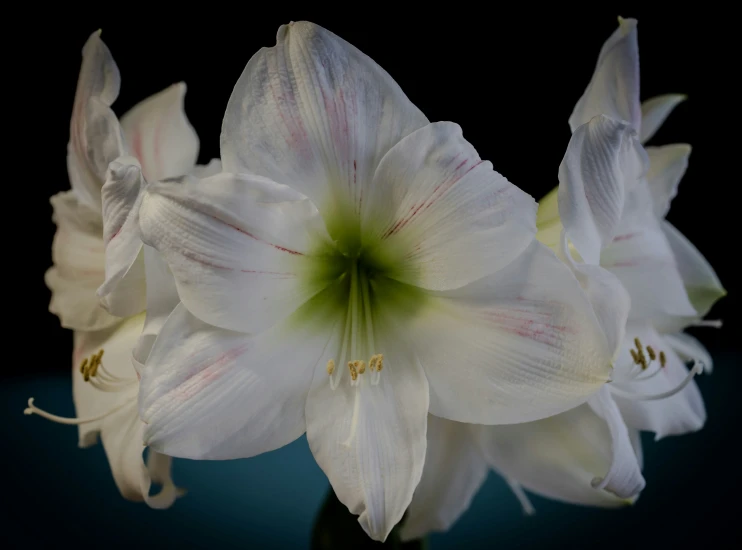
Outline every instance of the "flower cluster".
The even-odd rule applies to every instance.
[[[682,329],[699,323],[724,291],[712,268],[685,237],[664,219],[688,163],[689,145],[644,146],[683,96],[665,95],[640,103],[636,20],[620,19],[618,28],[602,47],[594,74],[569,120],[572,136],[558,172],[559,186],[538,204],[481,158],[454,122],[430,122],[383,69],[339,36],[308,22],[290,23],[279,28],[276,45],[256,52],[237,81],[223,117],[220,160],[196,166],[199,142],[183,111],[185,84],[176,84],[139,104],[119,119],[112,110],[121,76],[98,32],[86,42],[71,121],[67,165],[72,189],[52,197],[57,228],[47,283],[53,293],[50,309],[74,335],[73,391],[78,418],[60,418],[30,404],[25,413],[79,426],[81,447],[94,444],[99,433],[122,496],[164,509],[183,493],[170,479],[170,458],[225,459],[250,457],[282,447],[306,433],[310,449],[337,494],[372,539],[384,540],[406,512],[402,535],[410,539],[447,528],[463,513],[491,469],[504,476],[527,512],[532,510],[525,490],[568,502],[609,507],[633,502],[645,486],[639,431],[653,431],[657,438],[699,430],[705,422],[704,404],[693,378],[713,365],[707,351]]]

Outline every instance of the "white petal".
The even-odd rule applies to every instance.
[[[137,415],[136,404],[133,400],[131,406],[120,410],[104,419],[101,431],[101,438],[115,482],[122,496],[128,500],[137,501],[145,501],[151,508],[162,509],[170,507],[178,496],[178,491],[166,470],[167,475],[162,478],[164,471],[158,471],[163,485],[161,491],[157,494],[150,496],[151,479],[150,473],[143,460],[143,453],[144,449],[142,435],[144,425]]]
[[[184,101],[186,90],[186,84],[182,82],[173,85],[137,104],[121,118],[121,125],[130,151],[139,161],[145,178],[150,181],[179,176],[189,173],[195,165],[199,149],[199,141],[198,136],[186,117],[184,110]]]
[[[147,424],[146,441],[155,450],[173,456],[200,459],[225,459],[249,457],[281,447],[301,436],[305,432],[304,407],[315,366],[322,358],[329,341],[339,331],[335,326],[342,323],[342,315],[337,315],[338,297],[334,291],[326,291],[307,304],[292,317],[253,337],[207,325],[196,318],[181,303],[172,313],[160,332],[143,369],[140,388],[140,416]]]
[[[120,157],[110,165],[102,192],[106,272],[106,279],[97,292],[102,305],[111,313],[120,317],[125,317],[142,312],[146,303],[143,259],[141,257],[142,242],[139,227],[139,211],[146,182],[143,177],[138,161],[132,157]]]
[[[290,188],[259,177],[223,173],[195,182],[150,184],[140,211],[140,225],[145,242],[162,253],[174,275],[181,300],[189,310],[204,321],[228,329],[246,332],[258,332],[290,314],[303,303],[325,287],[332,278],[321,276],[327,265],[326,248],[329,238],[315,207],[311,202]]]
[[[631,309],[631,301],[630,296],[617,277],[607,270],[597,266],[581,264],[575,267],[575,275],[579,281],[589,300],[599,324],[606,338],[609,352],[614,359],[617,355],[625,337],[625,328]]]
[[[588,400],[588,404],[594,412],[604,420],[608,427],[611,439],[611,465],[607,473],[594,479],[592,483],[594,487],[606,490],[621,498],[630,498],[639,494],[646,484],[641,472],[641,466],[634,449],[634,443],[621,413],[614,400],[608,387],[605,386]]]
[[[180,302],[173,275],[160,253],[151,247],[144,245],[143,256],[145,270],[147,303],[146,312],[146,318],[142,332],[132,352],[132,356],[135,367],[140,374],[156,339],[165,322]]]
[[[597,264],[601,247],[613,237],[622,214],[626,193],[635,185],[638,178],[644,173],[646,166],[644,154],[633,130],[627,123],[599,115],[575,130],[559,169],[559,190],[558,195],[559,215],[570,239],[586,263]]]
[[[82,51],[83,58],[73,108],[70,130],[70,141],[68,145],[68,169],[72,187],[78,194],[82,202],[97,211],[100,209],[100,192],[108,165],[113,160],[125,152],[125,145],[123,135],[117,119],[110,107],[118,96],[120,85],[120,77],[118,69],[108,49],[100,38],[100,32],[96,31],[89,38]]]
[[[615,495],[607,490],[593,487],[592,481],[597,477],[604,477],[610,469],[612,460],[612,438],[608,426],[586,403],[574,409],[539,421],[503,426],[475,426],[482,448],[493,469],[507,478],[514,479],[528,490],[545,497],[569,503],[603,507],[614,507],[630,504],[631,500]]]
[[[409,100],[389,75],[372,60],[336,35],[312,23],[298,22],[280,27],[276,46],[262,49],[252,57],[237,83],[228,104],[222,128],[221,151],[225,171],[258,174],[295,188],[313,201],[330,225],[329,230],[333,237],[342,239],[346,216],[358,214],[363,193],[368,193],[376,167],[384,154],[402,138],[427,123],[427,119]]]
[[[656,132],[675,107],[688,97],[682,94],[667,94],[652,98],[641,103],[641,109],[642,117],[640,138],[642,143],[647,142]]]
[[[480,451],[470,425],[459,423],[429,415],[427,429],[427,448],[422,478],[416,489],[400,533],[402,540],[421,538],[431,532],[448,530],[468,508],[474,496],[486,479],[489,469],[488,465]]]
[[[422,474],[425,456],[428,401],[428,387],[424,373],[414,357],[395,346],[393,340],[387,339],[376,343],[384,349],[384,370],[380,374],[379,385],[372,386],[365,377],[355,388],[342,379],[336,389],[332,390],[324,364],[318,365],[306,403],[307,438],[314,457],[329,479],[338,498],[352,513],[360,516],[358,520],[365,532],[375,540],[384,541],[393,527],[398,523],[408,506]]]
[[[399,336],[412,344],[429,379],[431,398],[430,413],[461,422],[493,424],[523,422],[552,415],[582,403],[609,378],[611,357],[606,342],[587,298],[569,269],[547,248],[535,241],[520,257],[499,272],[455,291],[438,292],[410,299],[410,287],[392,283],[381,289],[381,282],[372,283],[373,292],[383,292],[383,305],[390,303],[387,322],[396,325]]]
[[[627,223],[622,225],[611,243],[604,248],[601,257],[600,264],[617,276],[628,292],[631,298],[631,306],[630,319],[638,320],[645,319],[659,320],[665,317],[682,316],[695,316],[695,310],[689,301],[672,250],[657,221],[651,218],[638,225]]]
[[[573,132],[581,125],[598,115],[603,114],[615,119],[626,121],[632,125],[637,132],[640,130],[641,114],[639,99],[639,62],[636,20],[619,18],[619,27],[604,44],[601,50],[593,76],[583,95],[577,103],[569,120],[570,127]]]
[[[216,158],[211,160],[208,164],[204,165],[196,165],[191,173],[195,177],[202,179],[215,175],[222,172],[222,164],[220,159]]]
[[[137,393],[136,374],[131,362],[131,350],[143,326],[144,315],[131,318],[107,329],[90,332],[75,332],[72,376],[73,386],[73,397],[77,416],[81,418],[97,417],[129,401],[135,406]],[[80,368],[81,362],[101,349],[105,350],[102,362],[104,367],[119,379],[130,381],[130,385],[118,392],[105,392],[96,388],[90,383],[84,381]],[[102,422],[97,421],[79,425],[79,441],[81,448],[94,444]]]
[[[457,288],[506,266],[528,246],[536,233],[535,224],[536,205],[534,200],[492,169],[492,163],[481,160],[475,150],[463,137],[460,126],[448,121],[427,125],[404,138],[384,156],[374,176],[373,184],[363,202],[362,233],[367,255],[384,254],[377,262],[394,266],[387,275],[398,280],[421,287],[436,290]]]
[[[691,150],[691,146],[686,144],[675,144],[659,147],[647,147],[646,151],[650,162],[649,170],[646,177],[652,197],[655,213],[658,218],[664,218],[669,210],[672,199],[676,196],[679,183],[686,171]]]
[[[705,316],[717,300],[725,296],[726,292],[712,267],[704,257],[690,241],[668,222],[663,220],[660,225],[671,249],[678,269],[690,301],[700,317]]]
[[[679,332],[674,334],[667,334],[661,335],[664,341],[684,362],[699,361],[703,364],[704,370],[704,374],[710,374],[713,370],[713,358],[704,345],[694,337],[686,333]]]
[[[53,219],[57,227],[52,246],[52,258],[55,265],[46,272],[45,281],[52,293],[49,310],[58,316],[63,327],[78,330],[100,330],[119,322],[118,318],[112,316],[101,307],[96,294],[97,287],[104,281],[104,247],[102,235],[103,228],[99,213],[80,203],[74,191],[66,191],[52,196],[51,201],[54,210]]]
[[[668,398],[656,400],[641,400],[631,399],[624,396],[625,391],[643,395],[653,395],[670,391],[678,386],[688,376],[689,370],[673,350],[672,346],[659,335],[649,325],[642,323],[632,323],[627,326],[627,341],[616,364],[616,370],[612,386],[618,387],[621,393],[616,393],[614,397],[628,425],[634,428],[655,433],[657,439],[670,435],[678,435],[699,430],[704,426],[706,415],[703,400],[696,384],[692,381],[678,393]],[[634,345],[633,339],[637,336],[644,347],[650,346],[658,353],[664,351],[666,358],[666,365],[663,369],[655,363],[649,366],[653,372],[641,373],[639,377],[646,377],[656,370],[661,371],[655,376],[641,380],[629,381],[626,374],[635,366],[628,352]]]

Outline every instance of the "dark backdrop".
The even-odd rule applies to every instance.
[[[54,231],[48,197],[68,187],[65,160],[71,110],[83,44],[91,32],[99,28],[123,75],[120,97],[113,107],[119,115],[147,96],[183,79],[188,85],[185,109],[201,140],[200,163],[218,156],[222,115],[233,86],[251,55],[262,46],[273,46],[279,24],[308,18],[342,36],[384,67],[431,120],[451,120],[461,124],[466,138],[506,177],[538,199],[557,184],[557,170],[569,138],[568,117],[590,78],[602,43],[617,26],[616,15],[639,18],[642,99],[669,92],[688,94],[651,143],[691,142],[691,163],[668,218],[706,255],[729,292],[709,317],[724,319],[724,330],[694,330],[718,360],[714,375],[700,379],[710,418],[703,432],[654,444],[647,438],[647,489],[635,508],[619,512],[580,509],[536,500],[540,514],[524,520],[503,484],[492,477],[470,511],[450,535],[433,539],[433,547],[604,546],[649,548],[658,545],[703,542],[719,546],[740,538],[733,514],[740,489],[736,455],[740,376],[738,255],[739,243],[732,228],[740,211],[735,205],[739,175],[732,167],[739,157],[736,105],[732,82],[739,63],[731,55],[734,36],[723,13],[703,8],[651,11],[624,5],[548,12],[536,7],[522,14],[501,13],[491,4],[486,13],[460,2],[403,15],[395,4],[353,4],[337,9],[332,17],[306,5],[301,9],[277,8],[267,15],[264,6],[202,4],[198,11],[173,3],[171,16],[152,14],[152,6],[122,6],[116,11],[84,10],[37,13],[5,22],[10,37],[4,71],[6,133],[6,190],[5,290],[10,336],[4,344],[12,356],[3,371],[3,471],[11,478],[2,498],[11,506],[0,518],[14,544],[35,547],[54,543],[109,544],[111,535],[120,543],[155,541],[190,546],[302,547],[327,484],[302,440],[276,453],[250,461],[176,467],[203,495],[191,495],[165,514],[118,500],[101,450],[77,451],[75,430],[21,415],[30,391],[63,413],[72,413],[68,379],[71,336],[47,310],[50,295],[43,282]]]

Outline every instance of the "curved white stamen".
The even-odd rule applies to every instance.
[[[702,327],[715,328],[722,328],[723,323],[722,320],[701,320],[693,322],[690,326]]]
[[[634,382],[639,382],[648,380],[653,378],[659,374],[663,370],[662,368],[658,366],[654,371],[649,374],[646,374],[638,376],[633,379]]]
[[[355,390],[353,410],[351,421],[350,432],[347,439],[342,443],[345,447],[350,447],[355,437],[360,409],[360,389]]]
[[[78,425],[101,420],[122,409],[136,400],[136,396],[135,396],[118,406],[98,416],[85,418],[68,418],[55,415],[38,408],[33,403],[35,398],[29,398],[28,403],[28,407],[24,411],[25,416],[35,414],[56,423],[68,425]]]
[[[654,394],[640,394],[627,391],[617,387],[611,387],[611,391],[618,395],[629,399],[643,401],[661,400],[673,396],[685,388],[695,376],[695,375],[703,372],[703,363],[696,361],[685,379],[674,388],[665,392]]]
[[[510,478],[506,478],[506,481],[522,507],[525,514],[529,516],[535,514],[535,509],[522,487],[518,482]]]

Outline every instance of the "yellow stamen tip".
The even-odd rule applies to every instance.
[[[326,368],[328,375],[332,375],[334,371],[335,367],[335,363],[332,359],[327,362]]]
[[[655,350],[650,346],[647,346],[647,352],[651,360],[655,360],[656,358]]]
[[[364,361],[355,361],[357,369],[359,374],[363,374],[364,373],[366,369],[366,365]]]

